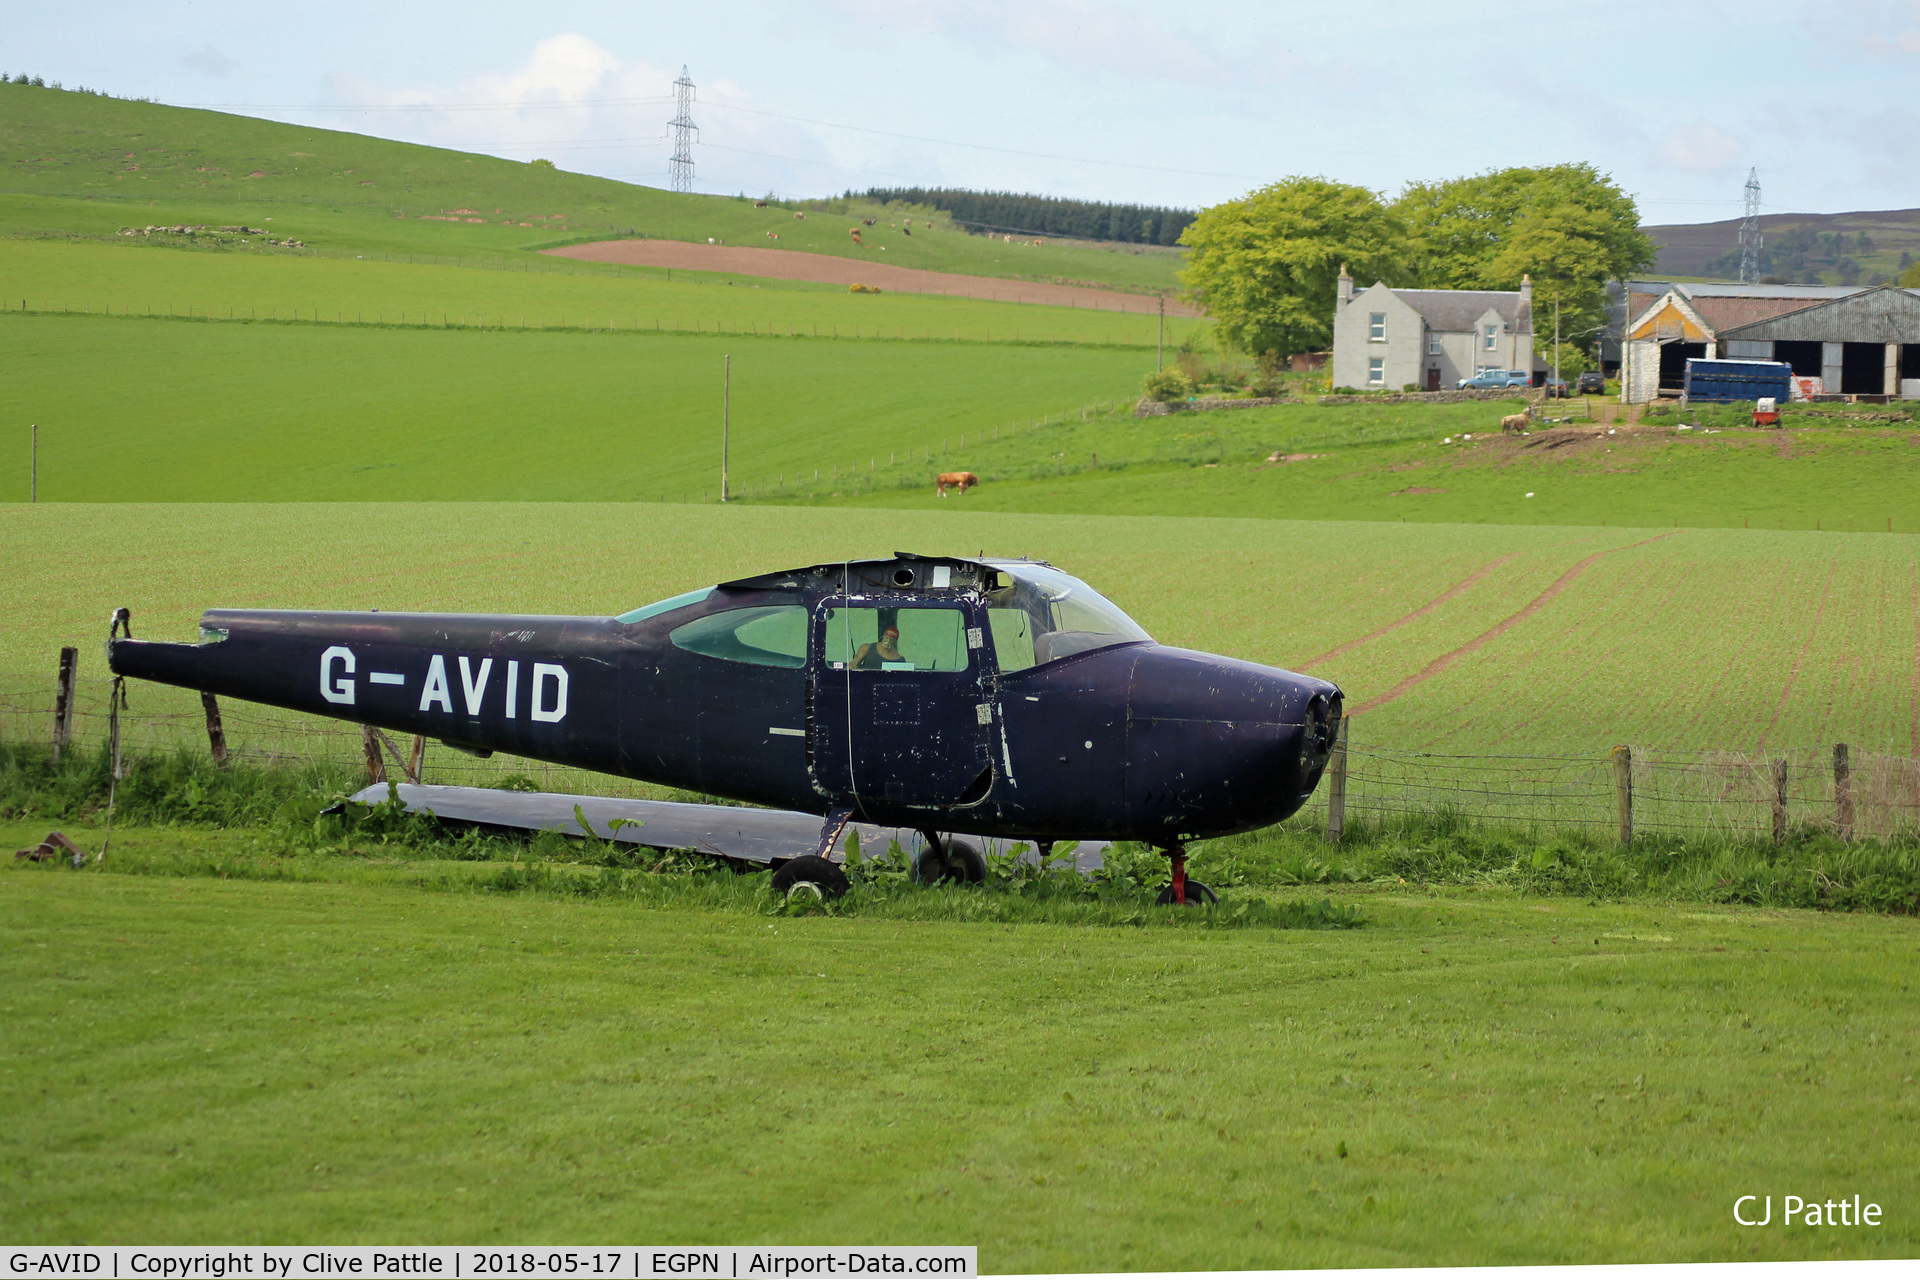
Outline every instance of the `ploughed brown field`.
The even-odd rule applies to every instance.
[[[587,261],[681,269],[845,285],[862,284],[888,290],[1020,303],[1147,314],[1155,313],[1160,305],[1158,297],[1108,290],[897,267],[879,262],[798,251],[703,244],[669,240],[615,240],[570,246],[544,251],[551,255]],[[1165,307],[1168,316],[1197,317],[1197,310],[1169,298]]]

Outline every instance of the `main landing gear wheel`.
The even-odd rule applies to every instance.
[[[939,843],[930,843],[917,857],[915,863],[915,878],[919,883],[929,885],[943,883],[977,884],[984,881],[986,874],[986,861],[979,851],[963,841],[948,840],[943,848]]]
[[[843,898],[851,885],[844,870],[824,857],[813,855],[803,855],[789,860],[773,873],[771,888],[781,897],[790,897],[798,886],[809,885],[825,900]]]
[[[1218,895],[1202,883],[1188,878],[1185,883],[1186,905],[1193,906],[1218,904]],[[1161,891],[1157,899],[1157,906],[1175,905],[1175,895],[1173,886],[1169,885]]]

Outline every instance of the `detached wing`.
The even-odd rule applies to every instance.
[[[454,786],[399,783],[399,797],[409,813],[429,813],[438,819],[536,831],[550,830],[572,835],[586,835],[663,849],[681,849],[763,864],[811,853],[818,842],[823,820],[818,816],[791,811]],[[351,798],[356,803],[372,805],[388,800],[388,785],[383,783],[367,787]],[[592,829],[583,831],[576,814],[576,807]]]

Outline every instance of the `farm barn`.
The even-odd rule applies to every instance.
[[[1532,283],[1524,278],[1518,291],[1393,289],[1381,282],[1355,293],[1353,280],[1344,269],[1339,277],[1333,329],[1332,385],[1358,388],[1399,390],[1409,384],[1427,391],[1451,390],[1458,381],[1484,369],[1522,369],[1537,373],[1544,368],[1533,357]]]
[[[1679,395],[1687,358],[1741,358],[1777,360],[1791,365],[1798,376],[1821,378],[1826,393],[1920,396],[1920,292],[1887,286],[1872,287],[1703,283],[1673,284],[1637,281],[1629,286],[1627,367],[1623,382],[1628,403],[1646,403],[1663,396]]]

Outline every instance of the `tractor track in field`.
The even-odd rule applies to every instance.
[[[1586,557],[1567,570],[1543,591],[1510,616],[1458,647],[1434,659],[1419,671],[1405,678],[1388,691],[1360,705],[1348,714],[1357,716],[1386,705],[1453,666],[1457,661],[1477,651],[1531,617],[1560,594],[1598,561],[1616,552],[1638,548],[1677,535],[1677,529],[1635,543],[1600,550]]]
[[[1793,661],[1767,727],[1761,734],[1756,748],[1763,751],[1783,714],[1795,688],[1800,671],[1822,623],[1838,566],[1838,557],[1830,561],[1829,569],[1811,624],[1796,650]]]
[[[1360,637],[1343,643],[1331,650],[1302,664],[1297,670],[1304,673],[1315,666],[1346,654],[1425,616],[1470,589],[1499,567],[1513,560],[1523,553],[1514,552],[1497,558],[1478,568],[1431,600],[1399,618],[1387,623]]]

